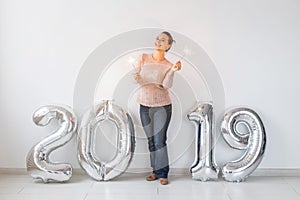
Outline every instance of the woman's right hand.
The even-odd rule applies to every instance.
[[[139,73],[135,73],[133,74],[135,81],[140,84],[141,84],[142,80],[140,74]]]

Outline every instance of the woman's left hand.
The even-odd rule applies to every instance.
[[[172,70],[174,71],[178,71],[181,70],[181,61],[177,61],[175,65],[172,66]]]

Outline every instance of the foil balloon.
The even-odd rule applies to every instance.
[[[135,146],[134,126],[131,117],[126,113],[122,109],[122,108],[116,105],[111,101],[103,101],[98,105],[92,108],[84,114],[77,138],[78,154],[79,163],[89,176],[98,181],[105,181],[110,180],[120,175],[126,171],[132,159],[133,154]],[[109,120],[113,122],[116,126],[118,131],[117,148],[116,154],[112,160],[107,162],[101,161],[96,158],[95,149],[95,145],[94,138],[96,130],[95,128],[98,123],[105,120]]]
[[[59,128],[50,135],[43,139],[32,148],[29,152],[27,156],[27,171],[32,177],[37,179],[41,179],[45,182],[53,181],[56,182],[63,182],[67,181],[71,178],[72,174],[72,166],[67,163],[54,163],[49,160],[49,156],[52,151],[64,145],[70,141],[76,131],[77,127],[77,118],[73,112],[72,109],[66,106],[47,105],[40,108],[34,113],[33,118],[34,123],[39,126],[45,126],[49,124],[51,120],[56,119],[59,124]]]
[[[211,104],[198,104],[195,110],[188,114],[189,120],[195,122],[196,126],[196,146],[195,159],[194,163],[190,169],[191,174],[193,179],[198,180],[204,181],[213,180],[218,180],[218,170],[214,162],[214,157],[212,145],[213,133],[212,127],[213,119],[213,108]]]
[[[262,122],[258,114],[252,110],[248,108],[235,108],[226,113],[225,113],[221,126],[221,131],[224,138],[227,143],[233,148],[242,150],[246,150],[242,157],[234,161],[229,162],[224,165],[222,169],[223,177],[226,181],[234,182],[238,182],[243,181],[257,168],[261,161],[263,157],[265,151],[266,145],[266,136],[264,127]],[[244,127],[243,131],[239,127]]]

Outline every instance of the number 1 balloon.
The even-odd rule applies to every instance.
[[[72,139],[72,137],[76,131],[77,127],[77,119],[71,108],[65,106],[61,106],[49,105],[40,108],[34,113],[33,118],[36,125],[41,126],[45,126],[49,124],[52,119],[56,119],[59,123],[59,129],[35,145],[30,151],[27,156],[27,170],[33,178],[41,179],[45,182],[54,181],[59,182],[63,182],[67,181],[71,178],[72,174],[72,165],[65,163],[54,163],[49,160],[49,154],[54,150],[62,146]]]
[[[196,145],[195,160],[193,165],[190,169],[193,179],[198,180],[204,181],[211,180],[218,180],[218,170],[215,166],[215,164],[213,161],[212,135],[213,131],[212,132],[213,113],[213,108],[211,104],[199,104],[188,116],[189,120],[196,122]]]
[[[266,139],[265,130],[262,122],[260,118],[257,113],[252,110],[248,108],[237,108],[225,113],[222,123],[221,128],[222,134],[225,140],[231,147],[242,150],[247,149],[243,156],[239,159],[226,163],[222,169],[223,177],[226,181],[235,182],[239,182],[245,180],[257,167],[260,163],[264,154],[266,145]],[[242,133],[238,128],[239,124],[243,124],[248,130],[246,133]]]

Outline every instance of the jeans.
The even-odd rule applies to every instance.
[[[140,105],[140,116],[142,125],[148,140],[148,147],[150,154],[151,167],[158,178],[167,178],[169,171],[169,164],[167,148],[167,143],[166,145],[167,137],[167,130],[171,119],[172,111],[172,104],[160,107],[149,107]]]

